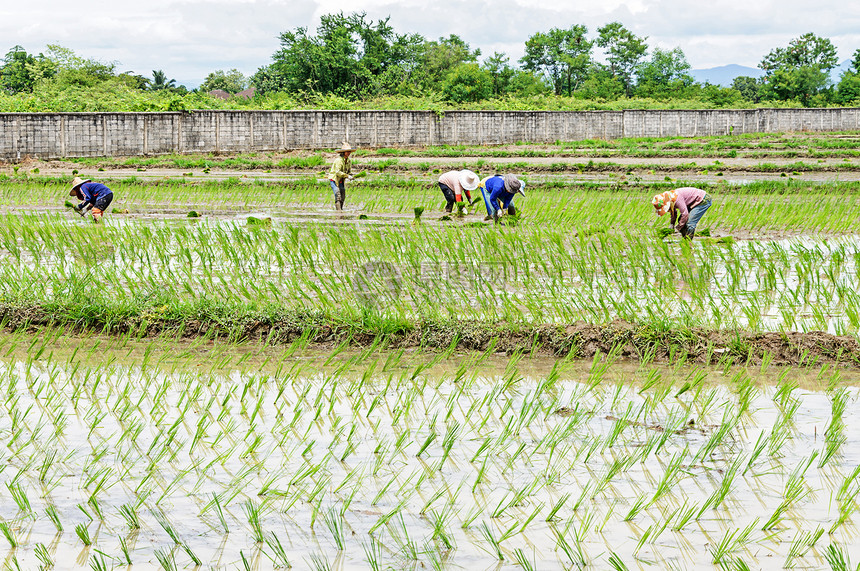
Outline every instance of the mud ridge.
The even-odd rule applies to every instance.
[[[817,363],[835,363],[860,368],[860,343],[856,337],[834,335],[824,332],[754,332],[738,330],[714,330],[649,323],[632,323],[618,320],[605,324],[578,322],[565,325],[547,324],[516,324],[481,321],[425,321],[405,322],[381,317],[356,321],[315,312],[279,311],[266,313],[234,312],[225,309],[193,315],[173,316],[146,310],[136,315],[99,314],[98,307],[89,308],[85,319],[54,307],[23,306],[0,303],[0,325],[7,329],[34,331],[51,327],[62,327],[77,333],[91,332],[140,338],[155,337],[225,339],[230,341],[285,345],[300,339],[322,347],[348,342],[355,347],[367,347],[376,343],[389,348],[456,349],[510,354],[520,352],[591,358],[599,352],[634,361],[675,361],[680,359],[707,364],[732,362],[739,364],[809,365]]]

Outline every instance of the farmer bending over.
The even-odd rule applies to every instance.
[[[452,213],[454,202],[463,202],[462,197],[464,193],[468,201],[471,202],[471,191],[478,187],[479,180],[476,174],[470,170],[466,169],[458,171],[449,171],[440,176],[438,180],[438,184],[445,198],[446,202],[445,212]]]
[[[343,210],[343,206],[345,201],[345,182],[347,179],[352,180],[350,154],[354,149],[345,141],[341,148],[337,150],[338,156],[333,162],[329,174],[329,181],[334,194],[335,208],[339,211]]]
[[[692,187],[683,187],[670,191],[664,192],[653,197],[652,202],[658,216],[662,216],[669,211],[671,215],[670,224],[676,228],[685,239],[693,240],[698,222],[711,205],[711,197],[703,190]]]
[[[481,186],[481,190],[487,210],[487,216],[484,220],[492,219],[498,222],[503,210],[506,210],[509,215],[514,215],[516,211],[512,201],[517,193],[525,197],[524,187],[525,183],[512,174],[508,174],[503,177],[498,175],[485,179]]]
[[[84,217],[91,208],[93,221],[96,223],[100,222],[104,213],[107,209],[113,199],[112,191],[106,186],[100,183],[95,183],[88,179],[83,179],[76,177],[73,181],[73,187],[69,195],[75,197],[82,201],[74,210]]]

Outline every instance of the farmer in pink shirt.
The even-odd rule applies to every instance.
[[[711,197],[703,190],[692,187],[683,187],[673,190],[664,192],[653,197],[652,202],[658,216],[662,216],[668,212],[671,216],[671,224],[681,233],[682,237],[693,240],[696,227],[700,219],[711,205]]]
[[[452,213],[454,202],[463,202],[463,195],[466,196],[467,201],[471,202],[471,191],[476,189],[480,182],[478,176],[471,170],[466,169],[458,171],[449,171],[440,176],[438,180],[438,184],[446,200],[445,212]]]

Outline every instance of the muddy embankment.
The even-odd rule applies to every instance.
[[[840,364],[860,368],[860,343],[856,337],[835,335],[820,331],[802,332],[757,332],[738,330],[713,330],[645,323],[633,323],[617,320],[607,324],[572,323],[567,325],[547,324],[516,324],[480,321],[423,321],[407,322],[377,316],[353,320],[311,312],[280,312],[276,314],[206,315],[175,317],[146,313],[134,316],[100,316],[94,311],[84,319],[44,308],[1,305],[0,326],[7,330],[36,332],[48,328],[62,328],[75,333],[96,333],[144,338],[165,337],[179,339],[219,339],[239,343],[257,343],[278,346],[301,340],[322,348],[348,343],[354,347],[417,348],[428,350],[455,349],[469,351],[489,351],[508,354],[520,352],[589,359],[599,352],[634,361],[674,362],[680,359],[703,364],[756,364],[767,362],[776,365]]]

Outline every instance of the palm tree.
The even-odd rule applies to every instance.
[[[170,79],[168,81],[166,74],[161,70],[152,70],[153,78],[150,82],[149,89],[153,91],[171,88],[171,89],[176,87],[176,79]]]

